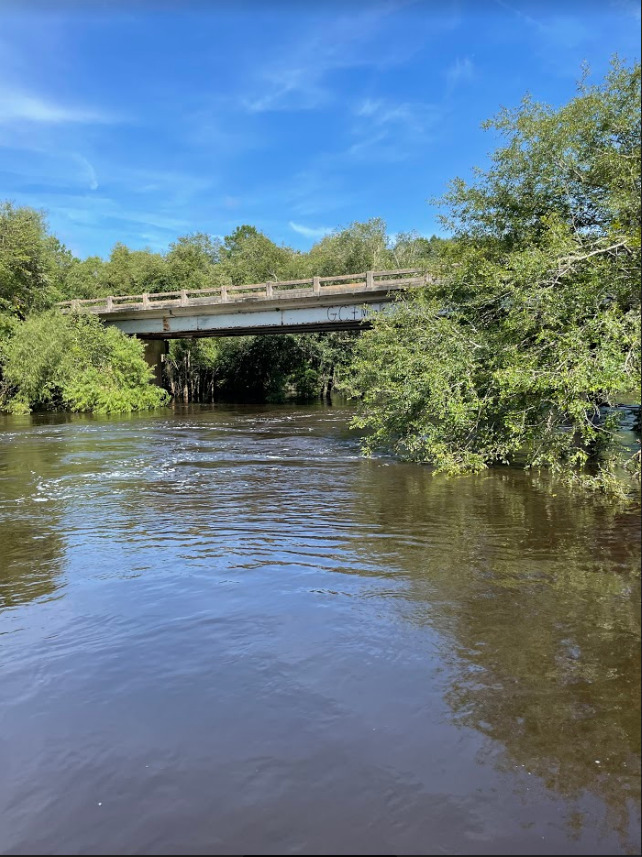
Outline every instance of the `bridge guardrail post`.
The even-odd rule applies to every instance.
[[[366,272],[366,289],[368,289],[373,288],[374,284],[374,275],[373,271],[370,270]]]
[[[113,309],[113,296],[108,296],[106,299],[106,310],[108,311],[112,311]]]
[[[143,293],[142,296],[142,302],[143,308],[149,308],[150,305],[149,296],[147,293]]]
[[[313,277],[313,291],[315,295],[319,295],[321,290],[320,282],[320,278],[318,276],[314,276],[316,277]]]
[[[266,282],[265,286],[266,290],[266,297],[268,298],[272,298],[273,296],[273,284],[270,282]]]
[[[224,284],[221,287],[221,298],[222,302],[227,302],[228,300],[228,295],[227,288]]]
[[[180,293],[180,305],[183,306],[187,306],[188,304],[188,300],[187,291],[183,289]]]

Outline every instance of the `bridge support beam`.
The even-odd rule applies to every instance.
[[[166,340],[157,339],[153,340],[144,340],[144,357],[147,363],[154,371],[154,383],[159,386],[163,386],[163,375],[165,356],[168,349]]]
[[[380,300],[365,304],[361,301],[338,304],[329,301],[315,306],[290,306],[252,307],[246,304],[223,312],[207,312],[207,307],[170,309],[165,312],[132,312],[128,318],[114,313],[104,317],[107,323],[114,324],[123,332],[144,339],[162,339],[218,336],[250,335],[276,333],[299,333],[321,331],[359,329],[368,323],[369,314],[394,306]],[[217,310],[221,305],[213,305]]]

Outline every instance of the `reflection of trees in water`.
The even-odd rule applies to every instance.
[[[63,541],[50,524],[43,525],[31,515],[16,520],[0,513],[0,528],[2,532],[2,546],[0,554],[0,610],[35,599],[53,595],[60,585],[59,579],[64,552]]]
[[[370,466],[363,486],[369,497],[369,516],[400,536],[386,558],[407,578],[407,619],[436,627],[449,641],[446,655],[456,677],[446,696],[457,723],[475,728],[504,747],[495,764],[505,770],[523,766],[556,793],[572,801],[586,792],[600,798],[605,804],[604,826],[617,830],[627,848],[631,821],[640,800],[640,774],[639,515],[592,499],[574,497],[571,491],[558,488],[555,496],[541,480],[511,469],[460,480],[433,478],[424,469],[412,466],[384,468]],[[582,826],[579,809],[568,816],[570,828]],[[380,539],[369,542],[368,551],[381,551]]]
[[[30,422],[24,426],[25,435],[17,438],[0,437],[0,611],[35,599],[53,595],[58,588],[64,554],[64,543],[59,524],[61,516],[60,501],[52,496],[39,496],[38,485],[54,470],[60,455],[59,445],[44,441],[29,433]],[[23,422],[31,421],[27,416]]]
[[[0,436],[0,609],[54,594],[60,585],[60,577],[70,512],[78,512],[79,504],[93,490],[102,470],[110,470],[115,465],[110,455],[116,442],[113,438],[107,439],[102,429],[109,430],[110,425],[142,419],[136,414],[106,415],[76,414],[57,412],[15,417],[2,417]],[[73,497],[71,504],[65,497],[70,490]],[[78,425],[77,431],[68,424]]]

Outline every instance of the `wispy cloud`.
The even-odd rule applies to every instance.
[[[516,4],[511,4],[503,0],[494,0],[498,5],[517,17],[536,32],[553,48],[570,50],[577,47],[587,39],[591,37],[591,30],[584,22],[587,7],[587,3],[567,4],[560,6],[556,4],[545,4],[540,7],[540,17],[536,18],[526,13]],[[562,8],[562,15],[557,11]]]
[[[68,219],[90,225],[98,226],[104,222],[109,225],[127,223],[136,224],[146,228],[153,227],[173,234],[177,234],[189,228],[189,219],[178,217],[170,212],[166,213],[157,209],[151,211],[129,208],[110,198],[98,196],[93,197],[79,197],[67,196],[67,204],[56,205],[56,213],[65,215]]]
[[[282,183],[272,185],[270,197],[272,205],[285,198],[289,208],[297,218],[327,218],[330,213],[334,218],[337,212],[355,204],[356,196],[354,189],[348,190],[342,177],[331,170],[325,169],[326,165],[313,162],[306,169],[291,176],[284,188]]]
[[[35,94],[0,88],[0,123],[24,122],[51,125],[57,125],[70,123],[87,124],[107,124],[116,121],[115,117],[102,112],[80,107],[65,105],[47,99]]]
[[[82,155],[76,153],[74,157],[78,162],[82,168],[83,176],[87,182],[90,189],[94,190],[98,189],[99,185],[96,172],[92,164]]]
[[[358,104],[354,111],[356,122],[353,132],[355,140],[344,154],[353,159],[364,160],[396,161],[404,159],[415,149],[429,140],[436,127],[444,120],[444,109],[441,105],[419,102],[395,102],[389,99],[374,99],[368,98]]]
[[[309,227],[290,221],[288,225],[295,232],[307,238],[319,239],[332,232],[332,228],[328,227]]]
[[[261,83],[256,86],[253,93],[243,99],[244,108],[251,113],[288,110],[306,110],[321,107],[333,99],[334,94],[326,79],[334,72],[359,67],[393,64],[405,61],[407,56],[388,50],[368,51],[367,46],[383,29],[386,18],[410,3],[398,2],[385,2],[370,6],[360,12],[337,16],[332,22],[303,38],[298,33],[296,41],[288,45],[280,45],[279,58],[264,65],[260,71]]]
[[[99,186],[97,172],[94,166],[85,155],[77,151],[68,151],[54,145],[47,147],[43,141],[31,141],[31,145],[17,145],[0,135],[0,145],[2,149],[1,168],[4,193],[14,194],[15,190],[29,186],[38,185],[43,195],[66,190],[69,193],[77,193],[82,189],[96,190]]]
[[[470,57],[467,56],[462,58],[458,58],[450,65],[446,71],[447,87],[448,94],[451,94],[454,89],[462,83],[471,82],[475,76],[475,70],[474,65]]]
[[[361,102],[355,110],[355,116],[365,120],[370,127],[374,126],[380,128],[396,126],[402,126],[409,131],[419,134],[423,132],[441,117],[441,108],[436,105],[418,102],[395,102],[388,99],[372,99],[368,98]]]
[[[192,171],[177,169],[157,169],[142,167],[135,164],[115,161],[104,166],[109,178],[102,183],[120,191],[124,190],[142,197],[157,196],[175,206],[192,202],[194,198],[207,191],[211,191],[216,182],[212,176]]]
[[[242,104],[249,113],[261,113],[270,111],[315,109],[328,100],[328,93],[320,84],[319,80],[323,73],[320,69],[301,68],[293,68],[275,69],[265,74],[267,85],[266,90],[262,95],[243,99]]]

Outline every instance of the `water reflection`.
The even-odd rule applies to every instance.
[[[42,480],[57,464],[58,450],[35,439],[25,445],[18,440],[17,434],[11,432],[1,435],[0,453],[0,610],[35,599],[53,596],[59,584],[64,554],[64,539],[60,527],[61,516],[58,501],[54,496],[44,497],[42,493]],[[13,426],[26,422],[23,417],[11,422]]]
[[[106,849],[131,853],[610,853],[636,849],[640,791],[639,516],[508,469],[456,481],[432,476],[423,468],[382,459],[363,460],[340,408],[189,408],[126,420],[42,419],[0,422],[0,676],[6,765],[0,767],[0,850],[93,853]]]
[[[569,488],[551,485],[545,478],[509,470],[454,481],[429,476],[418,468],[396,466],[391,473],[375,467],[363,476],[371,498],[366,517],[376,516],[382,528],[393,519],[402,538],[384,545],[381,558],[406,571],[407,601],[400,609],[409,621],[438,628],[447,638],[441,654],[453,667],[454,677],[445,697],[458,724],[473,727],[496,743],[485,750],[499,770],[521,769],[540,778],[554,793],[574,801],[589,792],[604,802],[603,828],[618,830],[624,849],[635,851],[639,822],[640,780],[640,578],[639,510],[623,510],[597,498],[578,499]],[[583,812],[571,807],[567,812],[568,825],[575,829],[582,826]],[[379,544],[375,539],[369,549],[377,551]]]

